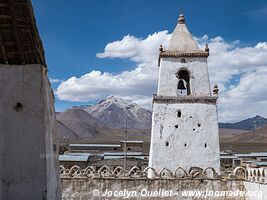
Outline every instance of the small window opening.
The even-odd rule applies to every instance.
[[[202,124],[198,123],[198,127],[201,127],[201,125]]]
[[[21,111],[23,106],[22,105],[19,101],[17,104],[16,102],[16,106],[14,108],[17,112]]]
[[[177,115],[179,118],[180,118],[182,114],[180,109],[179,108]]]
[[[190,93],[190,75],[188,71],[186,70],[181,70],[177,75],[178,80],[177,91],[178,95],[190,95],[191,91]]]
[[[178,128],[178,125],[175,125],[175,128]]]
[[[127,150],[131,151],[133,149],[131,148],[127,148]]]
[[[166,142],[165,145],[168,146],[169,146],[169,142]]]
[[[184,146],[186,147],[187,145],[185,142]]]
[[[181,63],[186,63],[186,59],[185,58],[181,58]]]
[[[189,117],[192,118],[192,116]]]
[[[117,150],[116,146],[114,149],[115,150]]]
[[[207,143],[205,143],[204,147],[207,148]]]
[[[195,128],[192,130],[195,131]]]

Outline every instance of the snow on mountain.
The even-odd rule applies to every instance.
[[[82,108],[94,117],[104,123],[112,127],[117,129],[121,129],[125,128],[126,124],[126,117],[127,119],[127,127],[130,129],[151,129],[151,111],[145,109],[141,107],[135,103],[131,101],[120,98],[119,97],[109,96],[102,100],[97,103],[98,104],[87,106],[83,106]]]

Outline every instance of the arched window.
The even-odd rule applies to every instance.
[[[189,95],[191,94],[190,87],[190,76],[189,72],[185,69],[180,70],[177,74],[178,82],[177,89],[178,95]]]

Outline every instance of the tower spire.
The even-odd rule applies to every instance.
[[[173,32],[170,40],[168,49],[166,50],[175,51],[180,51],[187,52],[198,51],[199,49],[191,34],[187,28],[186,24],[185,23],[185,17],[183,13],[181,13],[178,18],[178,22]]]
[[[178,23],[180,24],[184,24],[185,22],[185,18],[183,13],[181,11],[181,13],[178,18]]]

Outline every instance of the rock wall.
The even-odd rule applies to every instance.
[[[36,64],[32,65],[0,65],[0,123],[1,127],[0,142],[0,195],[0,200],[32,200],[43,199],[52,200],[59,198],[57,158],[56,151],[57,147],[53,143],[53,137],[55,113],[54,110],[54,99],[50,84],[47,75],[47,69],[41,65]]]

